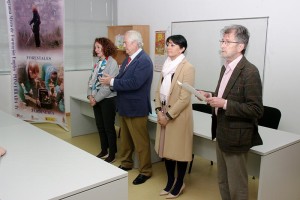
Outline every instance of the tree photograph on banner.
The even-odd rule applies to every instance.
[[[64,74],[63,43],[64,17],[63,11],[64,9],[64,0],[26,0],[22,1],[14,0],[7,0],[7,15],[11,63],[13,100],[13,113],[19,118],[30,121],[39,122],[47,122],[56,123],[66,128],[64,96]]]

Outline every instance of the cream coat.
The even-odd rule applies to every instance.
[[[178,66],[174,74],[171,84],[170,94],[167,106],[167,111],[173,119],[168,121],[165,132],[165,137],[164,146],[163,157],[166,158],[178,161],[191,161],[192,159],[193,131],[193,120],[191,98],[191,94],[187,91],[183,89],[177,84],[177,80],[183,83],[185,82],[193,86],[194,86],[195,73],[195,69],[185,58]],[[156,93],[155,104],[155,108],[162,107],[160,99],[160,90],[162,79],[161,75],[157,88]],[[160,136],[160,131],[161,127],[158,123],[157,125],[155,147],[156,152],[158,152]]]

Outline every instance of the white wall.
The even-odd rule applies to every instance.
[[[264,104],[278,108],[282,111],[282,116],[279,129],[300,134],[299,118],[296,113],[300,110],[299,98],[300,94],[298,87],[300,84],[300,61],[299,57],[300,53],[299,49],[300,45],[299,34],[300,30],[299,15],[299,10],[300,2],[295,0],[278,1],[270,0],[200,0],[188,0],[184,1],[180,0],[154,0],[150,1],[130,0],[122,1],[118,0],[118,25],[133,24],[146,24],[150,25],[150,45],[151,43],[150,54],[151,58],[154,58],[154,32],[160,30],[167,30],[169,35],[171,30],[171,22],[178,21],[189,21],[200,20],[223,19],[262,17],[269,16],[269,22],[264,85]],[[158,73],[156,73],[153,81],[152,94],[153,95],[158,79]],[[132,9],[134,14],[129,14]]]

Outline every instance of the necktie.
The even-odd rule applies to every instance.
[[[128,57],[127,63],[125,67],[125,71],[126,70],[131,60],[131,57]]]
[[[131,60],[131,57],[128,57],[127,63],[127,67],[130,62]]]

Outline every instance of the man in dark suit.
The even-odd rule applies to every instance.
[[[217,142],[216,149],[219,187],[221,196],[223,200],[248,200],[248,194],[247,153],[251,147],[257,145],[261,145],[262,141],[258,132],[258,124],[257,119],[263,115],[262,90],[262,84],[258,69],[245,58],[244,55],[249,39],[248,29],[240,25],[233,25],[224,28],[222,31],[223,37],[220,42],[221,48],[221,55],[226,60],[222,67],[219,80],[213,97],[208,93],[201,91],[207,98],[207,102],[213,107],[212,136],[213,140],[216,136]]]
[[[124,45],[126,52],[129,56],[124,61],[121,66],[119,74],[114,78],[106,74],[101,79],[99,83],[109,85],[117,92],[117,109],[120,116],[121,126],[121,159],[122,157],[120,168],[126,170],[132,169],[133,165],[132,153],[135,151],[139,160],[139,169],[140,173],[133,182],[135,185],[143,183],[152,176],[152,169],[150,149],[150,141],[147,126],[148,115],[151,113],[150,92],[153,75],[153,65],[150,58],[142,49],[143,44],[141,35],[139,32],[131,30],[125,33],[124,38]]]

